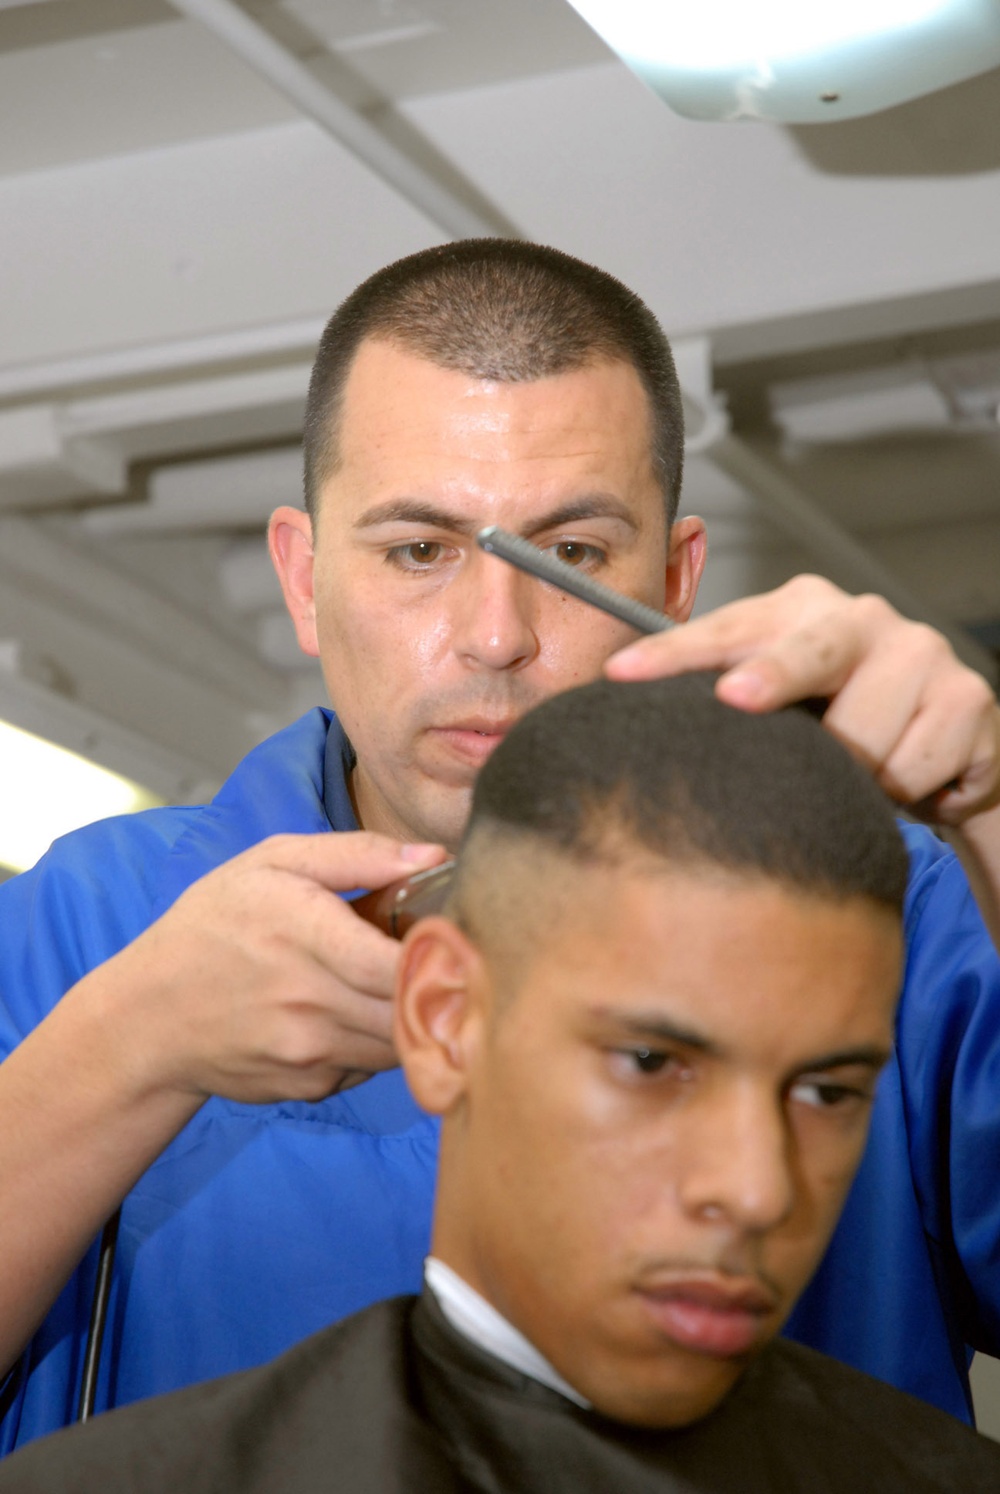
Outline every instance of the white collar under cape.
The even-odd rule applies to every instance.
[[[425,1259],[425,1279],[450,1325],[473,1343],[509,1366],[551,1388],[581,1407],[589,1409],[590,1403],[575,1390],[519,1331],[476,1291],[443,1262],[431,1255]]]

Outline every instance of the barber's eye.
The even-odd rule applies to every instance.
[[[420,541],[413,543],[406,547],[408,558],[419,563],[429,563],[438,558],[442,547],[438,542]]]
[[[403,569],[416,570],[433,565],[440,560],[445,549],[441,542],[425,540],[410,542],[406,544],[392,547],[386,554],[386,559],[391,563]]]
[[[603,554],[597,547],[580,542],[566,541],[553,546],[555,556],[566,564],[574,567],[578,567],[588,563],[594,563],[603,559]]]

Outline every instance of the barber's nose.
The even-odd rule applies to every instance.
[[[484,555],[474,557],[462,579],[460,596],[456,598],[457,612],[454,618],[454,639],[456,652],[472,667],[493,670],[516,670],[531,662],[539,652],[536,611],[538,582],[494,557]]]
[[[690,1216],[708,1220],[716,1218],[746,1232],[761,1233],[780,1225],[792,1211],[795,1199],[793,1144],[779,1097],[742,1091],[717,1100],[711,1116],[700,1115],[697,1137],[689,1150],[681,1188],[683,1206]]]

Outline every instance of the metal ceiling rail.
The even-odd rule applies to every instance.
[[[996,660],[962,626],[939,614],[908,587],[852,535],[820,509],[799,486],[736,435],[727,434],[706,449],[707,457],[757,499],[769,519],[816,558],[823,573],[852,592],[876,592],[885,598],[904,615],[928,623],[946,636],[962,660],[985,676],[995,687],[997,680]]]
[[[511,226],[502,216],[479,213],[396,146],[370,122],[331,92],[308,68],[233,0],[170,0],[175,8],[213,32],[221,41],[428,218],[455,238],[512,234]]]
[[[312,317],[238,328],[191,337],[166,339],[154,343],[105,349],[49,361],[34,361],[0,366],[0,402],[26,399],[108,383],[117,383],[174,373],[193,373],[206,365],[241,363],[268,356],[289,356],[301,353],[310,365],[326,321],[323,317]]]

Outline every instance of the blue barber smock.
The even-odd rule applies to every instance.
[[[438,1124],[418,1110],[398,1069],[318,1104],[247,1105],[210,1099],[136,1185],[124,1204],[96,1409],[100,1410],[264,1361],[325,1324],[385,1296],[421,1291],[423,1259],[428,1247]],[[316,710],[251,753],[208,807],[159,810],[100,823],[60,840],[36,868],[0,887],[0,1057],[37,1025],[74,981],[136,937],[198,877],[271,834],[357,829],[345,781],[350,751],[335,722],[328,739],[329,714]],[[0,1394],[0,1453],[74,1419],[96,1267],[96,1246],[71,1279]]]
[[[416,1108],[397,1070],[323,1102],[254,1106],[210,1099],[125,1199],[97,1402],[98,1410],[264,1361],[326,1324],[383,1297],[419,1291],[430,1226],[438,1126]],[[830,1251],[789,1326],[793,1335],[968,1419],[967,1345],[1000,1355],[1000,968],[954,857],[927,831],[906,827],[913,865],[908,905],[909,956],[894,1059],[880,1085],[866,1157]],[[60,840],[34,870],[0,887],[0,1058],[40,1022],[72,983],[138,935],[199,876],[272,833],[356,829],[346,784],[351,752],[335,720],[318,709],[251,752],[209,806],[155,811],[100,823]],[[75,1413],[96,1265],[96,1247],[88,1253],[0,1392],[0,1453],[65,1424]]]

